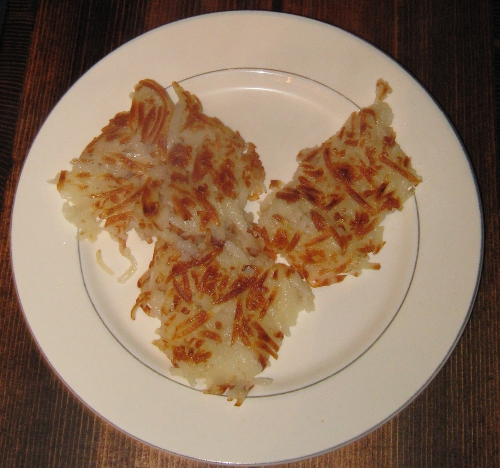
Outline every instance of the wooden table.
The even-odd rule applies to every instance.
[[[485,227],[485,253],[483,275],[472,316],[457,347],[444,367],[421,395],[393,419],[360,440],[338,450],[312,459],[290,463],[294,467],[500,467],[500,370],[499,366],[500,328],[500,243],[495,124],[495,47],[499,49],[499,41],[494,42],[494,17],[498,21],[498,7],[488,0],[381,1],[231,0],[184,1],[180,0],[99,0],[8,0],[0,52],[0,189],[2,204],[0,258],[1,307],[0,324],[0,467],[204,467],[213,466],[159,451],[122,433],[85,407],[57,378],[39,351],[27,327],[16,296],[10,265],[9,230],[12,203],[22,164],[37,133],[52,108],[73,83],[91,66],[122,44],[151,29],[180,19],[205,13],[239,9],[280,11],[316,19],[345,29],[372,43],[402,64],[427,88],[454,124],[470,156],[478,181],[483,204]]]

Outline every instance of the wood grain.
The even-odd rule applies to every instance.
[[[215,465],[189,460],[157,450],[127,436],[87,409],[60,381],[39,351],[28,329],[17,300],[10,265],[9,235],[11,207],[22,164],[37,133],[52,108],[77,79],[104,56],[134,37],[169,22],[210,12],[241,9],[274,10],[313,18],[342,28],[372,43],[394,58],[426,87],[451,120],[468,153],[477,179],[483,207],[485,233],[483,277],[469,324],[451,357],[429,386],[402,412],[369,435],[336,451],[286,465],[295,468],[356,467],[500,467],[500,368],[499,363],[500,241],[495,130],[493,13],[492,2],[485,0],[444,1],[382,0],[376,3],[368,1],[252,0],[143,1],[129,0],[9,0],[0,50],[0,141],[2,203],[0,259],[0,467],[162,467],[207,468]]]

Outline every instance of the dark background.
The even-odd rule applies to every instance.
[[[498,179],[500,174],[497,156],[500,103],[500,2],[487,0],[424,0],[336,1],[288,0],[274,1],[200,0],[194,1],[168,0],[0,0],[0,20],[4,26],[0,38],[0,199],[2,209],[0,240],[0,467],[208,467],[213,465],[186,460],[157,450],[128,437],[91,412],[65,388],[44,360],[27,328],[16,298],[9,259],[9,235],[11,208],[16,185],[23,162],[36,135],[51,109],[68,89],[91,66],[120,45],[150,29],[177,19],[210,12],[235,9],[266,9],[312,17],[354,33],[385,51],[421,81],[452,121],[469,154],[478,181],[485,218],[485,258],[483,276],[472,316],[463,336],[448,362],[423,393],[397,416],[366,437],[332,453],[289,465],[296,468],[343,467],[500,467],[500,370],[499,361],[500,297]]]

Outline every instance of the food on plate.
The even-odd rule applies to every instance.
[[[313,309],[313,295],[311,289],[292,268],[275,262],[268,256],[256,231],[253,215],[245,211],[246,201],[258,199],[265,189],[265,172],[254,146],[217,119],[206,115],[198,98],[174,83],[173,88],[177,96],[175,105],[164,89],[153,80],[143,80],[136,86],[130,111],[118,114],[72,163],[72,170],[62,170],[57,179],[57,188],[65,200],[64,211],[65,217],[79,227],[80,238],[94,240],[103,228],[119,243],[121,252],[133,261],[127,242],[129,230],[135,229],[142,240],[155,243],[154,255],[149,268],[138,282],[140,293],[132,310],[133,318],[139,309],[160,320],[156,344],[171,360],[174,373],[186,378],[192,386],[201,380],[207,393],[224,394],[239,405],[256,382],[255,376],[268,366],[271,358],[276,359],[283,339],[300,311]]]
[[[384,80],[378,80],[376,88],[376,98],[374,104],[353,113],[337,133],[319,146],[300,151],[297,157],[298,167],[291,181],[283,185],[275,182],[261,205],[258,229],[271,256],[281,255],[313,287],[325,286],[341,281],[348,275],[358,276],[364,268],[377,269],[381,266],[371,261],[370,254],[377,254],[384,245],[382,220],[391,212],[402,209],[406,200],[412,196],[421,179],[412,167],[410,159],[396,141],[396,135],[391,126],[393,115],[390,107],[384,100],[392,90]]]
[[[265,171],[255,147],[216,118],[206,115],[198,98],[174,82],[175,103],[164,88],[154,81],[146,78],[135,86],[130,111],[118,113],[72,164],[71,170],[62,170],[56,179],[57,189],[66,201],[63,208],[64,216],[79,228],[79,238],[94,241],[103,229],[119,244],[120,252],[131,260],[131,267],[119,280],[124,281],[134,273],[137,264],[127,244],[129,232],[134,229],[143,241],[154,244],[153,258],[138,282],[139,293],[130,313],[134,319],[139,310],[160,321],[155,344],[171,361],[173,374],[181,376],[193,386],[201,385],[206,393],[225,395],[239,406],[254,385],[259,383],[258,375],[276,359],[282,343],[302,310],[314,310],[314,295],[311,288],[339,282],[348,274],[358,275],[363,268],[378,268],[369,258],[383,247],[381,222],[388,213],[403,206],[420,180],[395,138],[391,125],[392,111],[384,100],[390,91],[388,84],[379,79],[375,104],[351,115],[339,132],[320,146],[303,150],[298,155],[298,168],[291,182],[270,181],[271,192],[262,202],[258,222],[246,209],[247,202],[259,200],[265,192]]]
[[[277,359],[282,341],[296,321],[298,313],[303,309],[312,310],[314,306],[312,291],[294,269],[281,263],[276,263],[263,253],[258,251],[252,233],[234,238],[230,234],[223,243],[211,245],[204,251],[191,255],[191,240],[168,234],[156,241],[154,255],[150,267],[138,282],[141,290],[133,314],[139,306],[149,315],[160,320],[159,337],[154,344],[168,356],[174,367],[172,373],[186,378],[192,386],[203,379],[206,393],[223,394],[240,406],[249,391],[258,381],[254,378],[269,365],[270,358]]]

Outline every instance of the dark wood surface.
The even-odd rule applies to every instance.
[[[499,43],[494,34],[494,19],[499,17],[493,0],[384,0],[374,1],[248,0],[8,0],[0,49],[0,197],[2,213],[0,228],[0,467],[167,467],[204,468],[212,465],[185,459],[152,448],[125,435],[87,409],[58,379],[42,356],[29,332],[16,296],[10,265],[9,231],[12,201],[22,165],[37,132],[58,100],[86,70],[110,52],[131,39],[153,28],[187,17],[216,11],[251,9],[280,11],[313,18],[345,29],[372,43],[394,58],[422,82],[449,117],[468,151],[477,177],[483,204],[485,227],[485,252],[483,276],[472,316],[457,347],[444,367],[421,395],[397,416],[367,436],[337,451],[288,465],[296,468],[357,467],[500,467],[500,370],[499,365],[500,331],[500,246],[495,119],[495,65]]]

